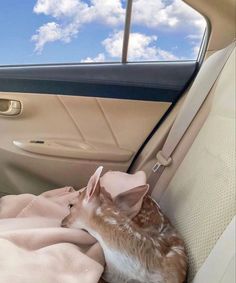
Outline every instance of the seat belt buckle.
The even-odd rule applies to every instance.
[[[161,164],[157,161],[152,168],[152,170],[155,174],[157,172],[162,165],[163,164]]]
[[[155,173],[159,170],[161,166],[167,167],[168,166],[172,163],[172,159],[171,157],[167,158],[163,155],[162,151],[159,151],[156,156],[157,160],[157,161],[152,168],[152,171]]]

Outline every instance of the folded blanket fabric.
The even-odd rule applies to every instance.
[[[92,236],[82,230],[70,229],[60,227],[62,219],[69,213],[68,204],[79,194],[71,187],[66,187],[49,191],[37,196],[31,194],[13,195],[7,196],[0,198],[0,283],[52,283],[94,283],[99,282],[105,263],[102,250],[100,246]],[[144,172],[138,172],[132,175],[119,172],[107,172],[100,180],[102,186],[111,193],[113,197],[122,192],[146,183],[146,178]]]

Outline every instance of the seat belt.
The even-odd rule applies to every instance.
[[[206,60],[203,64],[201,69],[192,85],[179,113],[178,114],[172,126],[161,150],[157,153],[156,158],[157,160],[155,164],[152,169],[152,172],[150,176],[148,181],[150,185],[151,192],[152,192],[165,167],[169,166],[172,162],[172,155],[200,108],[210,92],[210,91],[233,50],[235,46],[235,41],[227,47],[215,53]]]

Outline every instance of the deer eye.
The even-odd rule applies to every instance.
[[[69,204],[68,207],[71,209],[73,206],[73,204]]]

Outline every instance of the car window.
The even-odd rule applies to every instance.
[[[128,61],[166,61],[191,60],[197,59],[199,51],[206,27],[206,22],[203,16],[201,15],[181,0],[168,1],[162,0],[133,0],[130,40],[129,39]]]
[[[42,64],[61,63],[122,62],[123,43],[127,2],[123,0],[9,0],[1,0],[0,5],[0,34],[1,38],[0,51],[0,65]],[[205,21],[198,13],[179,0],[132,0],[131,24],[126,61],[160,61],[196,59],[205,27]]]

